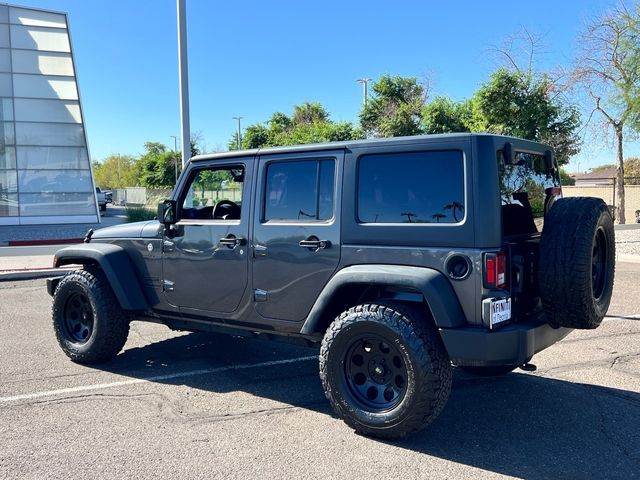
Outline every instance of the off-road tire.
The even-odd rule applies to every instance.
[[[101,270],[95,267],[87,267],[86,269],[73,271],[65,276],[59,283],[54,294],[52,312],[53,326],[58,343],[67,356],[74,362],[88,364],[104,362],[116,356],[124,346],[128,336],[130,321],[129,315],[121,308],[106,278]],[[69,325],[68,314],[77,317],[77,313],[69,302],[78,302],[78,298],[86,303],[87,314],[92,315],[92,328],[86,339],[78,338],[79,334],[73,332]]]
[[[460,369],[468,373],[478,376],[485,377],[489,377],[502,376],[507,374],[515,370],[519,366],[511,365],[502,365],[498,366],[459,366]]]
[[[615,258],[615,242],[613,222],[609,209],[601,199],[585,197],[559,199],[547,214],[540,244],[539,281],[541,299],[551,325],[581,329],[592,329],[599,326],[608,309],[612,294],[614,280]],[[600,263],[596,270],[596,253]]]
[[[452,381],[452,369],[449,358],[437,330],[419,307],[396,302],[379,301],[350,308],[335,319],[326,332],[322,342],[320,354],[320,376],[325,394],[338,416],[358,433],[385,439],[403,437],[427,426],[441,413],[448,399]],[[389,339],[406,366],[406,389],[398,404],[387,410],[379,411],[369,408],[361,403],[348,384],[345,358],[354,341],[364,335],[374,335]]]

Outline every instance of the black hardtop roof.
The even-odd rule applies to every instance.
[[[490,137],[504,141],[514,140],[520,142],[530,142],[519,138],[485,133],[448,133],[446,134],[437,134],[357,140],[297,145],[274,147],[264,147],[255,149],[230,151],[218,153],[200,155],[190,158],[191,162],[218,160],[240,157],[273,154],[284,154],[314,151],[348,149],[361,148],[371,146],[377,146],[411,144],[427,142],[439,142],[470,141],[472,137]]]

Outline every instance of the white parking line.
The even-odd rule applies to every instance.
[[[159,382],[179,378],[200,375],[214,374],[228,371],[241,370],[288,364],[316,359],[317,361],[318,356],[308,356],[289,359],[279,360],[253,364],[244,364],[174,373],[143,378],[132,379],[114,382],[100,384],[80,386],[18,395],[6,397],[0,397],[0,403],[13,402],[23,400],[30,400],[43,397],[48,397],[90,391],[106,389],[136,384],[152,382]]]

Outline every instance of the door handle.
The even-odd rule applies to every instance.
[[[320,240],[315,236],[311,236],[306,239],[299,242],[299,247],[310,249],[308,250],[316,251],[321,249],[330,248],[331,242],[327,240]]]
[[[175,247],[175,243],[167,240],[164,240],[162,246],[162,251],[165,252],[170,252],[174,251]]]
[[[237,237],[232,234],[230,234],[226,237],[224,237],[219,240],[219,243],[226,246],[230,248],[234,248],[237,246],[245,245],[246,241],[245,239],[241,237]]]

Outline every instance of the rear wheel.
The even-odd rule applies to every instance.
[[[421,429],[433,421],[444,408],[450,391],[452,373],[449,359],[438,333],[418,308],[395,302],[382,302],[356,306],[344,312],[332,323],[323,339],[320,356],[320,374],[325,394],[336,412],[344,421],[358,432],[381,438],[392,438],[401,437]]]
[[[97,363],[111,359],[122,349],[127,339],[129,328],[129,318],[126,312],[122,310],[102,271],[95,267],[71,272],[60,281],[54,294],[53,305],[53,325],[57,340],[65,354],[77,363]]]

